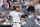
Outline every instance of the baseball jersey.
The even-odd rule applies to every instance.
[[[19,12],[12,11],[10,14],[12,17],[13,22],[20,22],[20,16],[23,15]]]

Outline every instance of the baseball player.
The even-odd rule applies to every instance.
[[[13,22],[13,26],[11,27],[21,27],[21,20],[20,22],[21,17],[19,16],[23,15],[19,12],[18,11],[18,7],[14,7],[14,11],[10,12],[10,14],[12,17]]]

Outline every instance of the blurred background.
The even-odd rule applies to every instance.
[[[11,20],[12,22],[12,17],[10,16],[9,15],[10,12],[13,11],[14,11],[14,7],[18,6],[19,8],[18,12],[21,12],[23,15],[21,17],[22,20],[20,20],[24,23],[20,24],[23,26],[21,27],[27,27],[25,26],[30,27],[32,25],[32,27],[34,27],[35,24],[35,27],[39,27],[38,26],[40,27],[40,0],[0,0],[0,24],[8,23],[7,24],[7,25],[12,24]],[[30,26],[28,26],[29,24]]]

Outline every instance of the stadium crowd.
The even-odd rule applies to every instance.
[[[10,16],[9,15],[10,12],[13,11],[14,11],[14,7],[19,7],[18,13],[19,12],[23,13],[22,14],[21,18],[22,24],[22,25],[27,24],[35,24],[40,25],[40,2],[39,1],[31,0],[0,0],[0,24],[5,24],[3,25],[7,24],[10,25],[8,24],[12,24],[12,17]]]

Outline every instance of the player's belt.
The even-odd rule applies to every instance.
[[[20,21],[19,24],[21,24]],[[17,23],[19,22],[14,22]]]
[[[17,23],[16,21],[15,23]]]
[[[19,22],[14,22],[17,23]],[[19,23],[20,25],[20,22]]]

